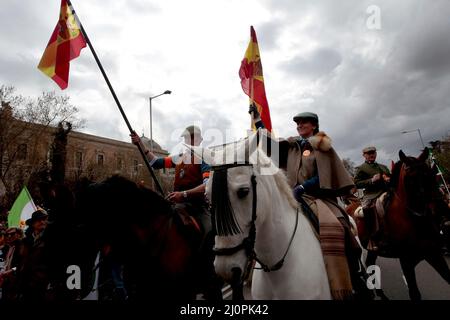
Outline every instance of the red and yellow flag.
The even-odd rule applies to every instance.
[[[269,108],[266,96],[264,82],[263,73],[256,33],[252,25],[251,27],[251,38],[244,57],[241,63],[241,66],[239,70],[239,74],[241,81],[242,88],[245,94],[249,96],[250,100],[250,105],[255,104],[261,116],[261,119],[266,129],[271,132],[272,128]]]
[[[41,71],[55,81],[61,89],[67,88],[68,84],[70,61],[78,57],[82,48],[86,47],[86,42],[83,36],[70,6],[68,5],[67,0],[61,0],[61,6],[59,20],[40,61],[38,67]]]

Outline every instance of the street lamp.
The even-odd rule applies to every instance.
[[[418,132],[421,143],[422,143],[423,149],[425,149],[425,145],[422,138],[421,134],[420,129],[413,129],[415,130],[404,131],[400,132],[403,134],[410,133],[416,131]]]
[[[150,147],[152,153],[153,151],[153,146],[152,129],[152,100],[162,95],[169,94],[171,94],[171,91],[169,90],[167,90],[162,93],[155,96],[149,97],[149,101],[150,117]]]

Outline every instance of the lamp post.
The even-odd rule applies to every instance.
[[[169,94],[171,94],[171,91],[169,90],[167,90],[162,93],[155,96],[149,97],[149,101],[150,119],[150,151],[153,152],[153,146],[152,129],[152,100],[162,95]]]
[[[418,132],[421,143],[423,147],[423,149],[425,149],[425,145],[423,140],[422,137],[420,130],[421,129],[413,129],[415,130],[404,131],[400,132],[403,134],[410,133],[416,131]]]

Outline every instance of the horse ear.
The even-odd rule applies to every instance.
[[[408,161],[408,157],[406,156],[402,150],[399,151],[399,155],[400,161],[401,161],[405,163]]]
[[[422,152],[418,158],[421,162],[425,162],[428,159],[429,155],[429,151],[427,147],[425,147],[425,148]]]

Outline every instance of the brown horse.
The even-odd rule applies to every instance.
[[[55,200],[60,200],[62,207],[52,210],[54,218],[48,229],[49,254],[53,277],[52,286],[60,289],[56,295],[57,299],[71,299],[83,297],[91,290],[94,281],[93,277],[94,271],[98,268],[105,273],[112,274],[106,261],[112,260],[123,270],[123,282],[130,301],[144,301],[161,300],[174,301],[195,299],[197,293],[204,293],[207,299],[221,299],[213,294],[217,291],[221,294],[220,288],[210,288],[213,279],[209,278],[199,260],[199,249],[201,236],[195,228],[185,223],[170,202],[151,190],[140,186],[124,177],[114,176],[100,183],[90,184],[81,187],[73,193],[65,192],[73,199],[61,198],[61,193],[57,192]],[[67,275],[66,270],[68,265],[78,265],[81,269],[81,292],[65,289]],[[111,282],[110,276],[103,279],[100,275],[98,285],[99,289]],[[96,266],[95,259],[100,250],[102,257]],[[211,238],[211,268],[213,268],[212,243]]]
[[[417,300],[422,298],[416,282],[415,267],[420,261],[425,260],[450,284],[450,271],[441,252],[440,238],[438,229],[433,222],[431,211],[434,189],[437,188],[433,171],[427,163],[428,152],[426,148],[418,158],[408,157],[401,150],[399,154],[400,160],[394,165],[391,180],[390,202],[387,207],[384,219],[384,239],[386,239],[388,256],[383,253],[369,250],[366,261],[367,266],[374,265],[378,256],[394,257],[399,258],[402,270],[408,285],[410,299]],[[357,222],[359,234],[366,234],[363,221],[352,215],[359,205],[356,201],[347,206],[347,211]]]

